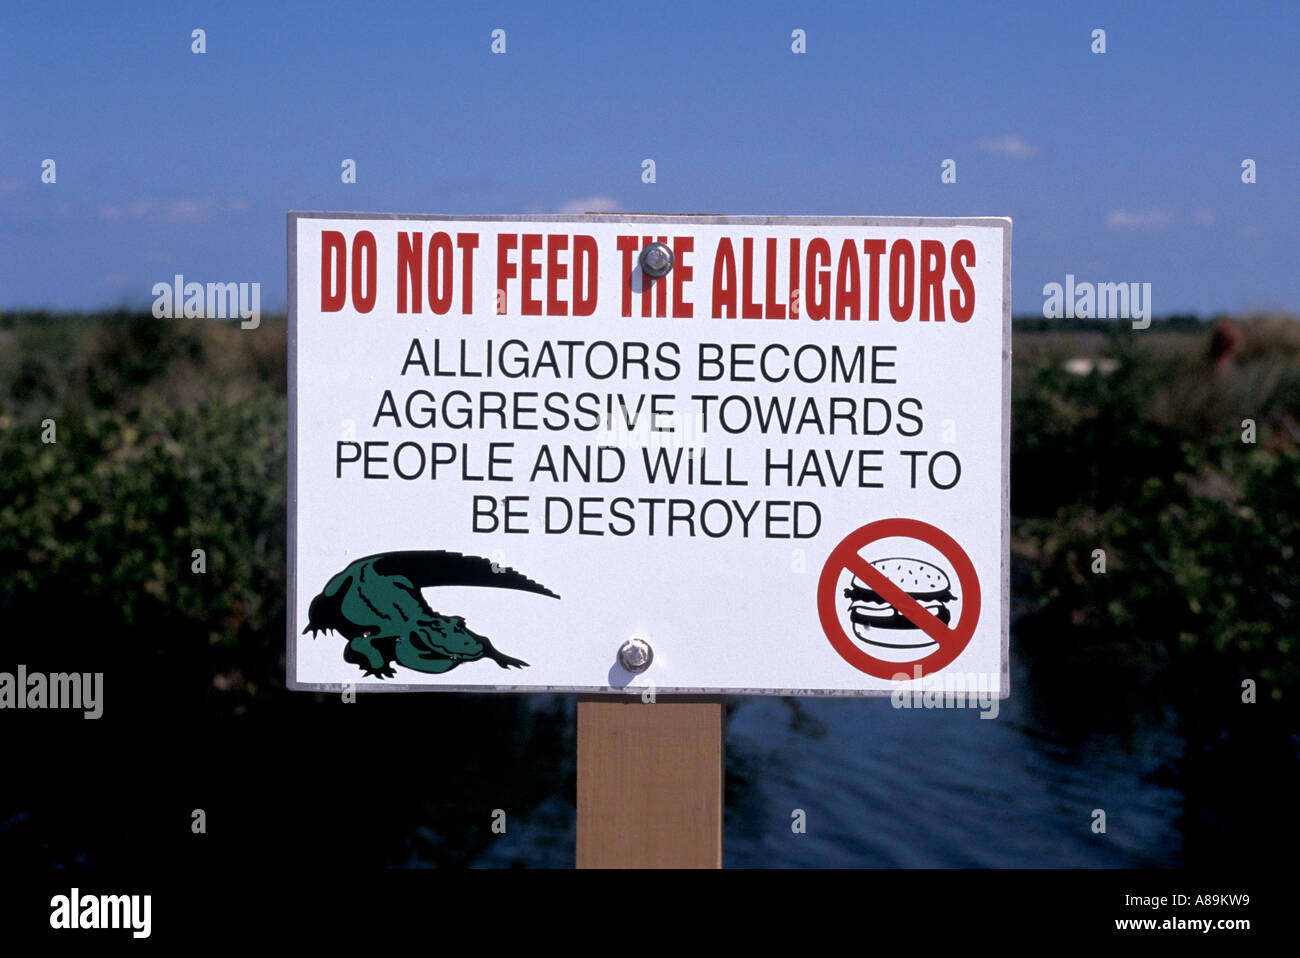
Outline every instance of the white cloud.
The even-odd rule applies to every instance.
[[[111,221],[126,219],[167,223],[199,223],[208,220],[212,214],[224,212],[240,213],[248,211],[248,202],[240,198],[228,201],[184,200],[159,200],[141,199],[122,204],[108,204],[101,207],[99,213],[100,220]]]
[[[557,212],[561,214],[578,214],[590,212],[614,212],[619,211],[620,205],[618,201],[610,197],[601,195],[587,197],[571,200],[558,207]]]
[[[976,146],[979,150],[1012,158],[1026,158],[1036,156],[1040,151],[1038,146],[1027,141],[1018,134],[1005,134],[1001,136],[983,139],[977,142]]]
[[[1151,210],[1131,212],[1123,210],[1115,210],[1107,213],[1106,218],[1106,225],[1113,229],[1147,229],[1158,228],[1168,225],[1170,221],[1170,215],[1164,210]]]

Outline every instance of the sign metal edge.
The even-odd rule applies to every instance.
[[[999,699],[1009,698],[1010,530],[1009,488],[1010,472],[1011,324],[1011,217],[792,216],[629,213],[543,214],[490,214],[478,215],[287,211],[288,307],[288,385],[287,521],[288,525],[286,619],[289,647],[286,662],[286,687],[292,691],[341,693],[350,689],[360,692],[561,693],[639,695],[651,686],[560,686],[415,684],[305,683],[297,680],[296,536],[297,530],[297,294],[297,228],[299,219],[349,219],[466,222],[532,222],[651,223],[672,220],[708,225],[747,225],[927,227],[968,226],[1003,230],[1002,343],[1002,438],[1000,587],[1001,631]],[[738,687],[654,687],[654,695],[755,695],[835,698],[877,698],[893,695],[894,689],[754,689]]]

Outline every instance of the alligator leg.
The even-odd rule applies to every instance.
[[[367,676],[374,676],[379,678],[394,677],[395,673],[382,652],[373,645],[376,640],[386,640],[391,641],[397,637],[382,634],[358,636],[350,640],[344,650],[345,661],[359,665]]]
[[[480,639],[484,646],[484,650],[483,655],[495,661],[501,668],[516,667],[527,667],[528,663],[522,660],[504,654],[495,649],[485,637]]]

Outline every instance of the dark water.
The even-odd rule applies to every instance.
[[[1122,647],[1081,659],[1070,634],[1029,639],[1012,632],[1012,693],[991,721],[974,709],[894,709],[889,699],[732,699],[727,707],[725,864],[730,867],[1210,867],[1287,860],[1298,851],[1300,791],[1293,711],[1239,703],[1239,677],[1216,670],[1152,681]],[[349,706],[332,697],[281,696],[282,712],[203,725],[203,701],[162,700],[144,670],[137,696],[119,693],[116,717],[83,723],[78,716],[14,713],[7,748],[12,775],[0,800],[0,868],[123,867],[238,870],[265,859],[360,872],[388,867],[571,867],[574,860],[574,737],[577,700],[572,696],[377,696]],[[190,809],[205,807],[212,831],[201,839],[190,833]],[[493,834],[488,818],[496,807],[509,809],[507,834]],[[1096,808],[1107,816],[1104,835],[1092,830]],[[802,810],[807,832],[792,831],[793,811]]]
[[[1034,703],[1028,667],[1013,658],[1012,697],[1001,702],[997,719],[980,719],[978,709],[894,709],[888,699],[781,699],[756,697],[734,700],[727,727],[727,805],[723,852],[727,867],[1174,867],[1184,862],[1184,799],[1170,772],[1181,761],[1185,746],[1176,717],[1168,708],[1131,715],[1119,730],[1106,729],[1112,710],[1104,703],[1095,706],[1100,722],[1078,714],[1058,734],[1029,712]],[[477,867],[572,865],[574,807],[554,795],[478,857]],[[1093,833],[1093,809],[1106,812],[1106,833]],[[792,831],[794,809],[805,811],[806,833]],[[1080,725],[1102,725],[1102,731],[1080,733]]]
[[[1122,743],[1104,735],[1082,751],[1029,724],[1025,715],[1025,670],[1014,670],[1012,698],[1002,701],[997,719],[980,719],[978,709],[894,709],[888,700],[803,700],[795,717],[780,701],[750,700],[738,707],[728,734],[729,758],[756,787],[728,819],[726,863],[734,867],[1057,867],[1172,866],[1180,861],[1180,794],[1157,781],[1159,770],[1177,757],[1183,743],[1169,728],[1153,723]],[[790,826],[795,807],[807,812],[807,834],[795,834]],[[1093,809],[1106,811],[1106,834],[1092,832]]]

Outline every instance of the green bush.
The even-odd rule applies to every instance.
[[[1154,352],[1131,335],[1115,335],[1103,354],[1119,363],[1111,374],[1072,375],[1062,370],[1062,355],[1038,356],[1017,384],[1012,462],[1013,532],[1021,573],[1017,588],[1034,606],[1025,632],[1069,637],[1066,654],[1086,646],[1109,645],[1151,664],[1175,664],[1189,676],[1257,681],[1261,698],[1276,700],[1296,693],[1295,624],[1300,582],[1294,559],[1300,536],[1300,456],[1284,427],[1295,414],[1295,366],[1273,367],[1266,389],[1243,390],[1242,383],[1260,383],[1258,365],[1248,365],[1221,382],[1212,381],[1208,368]],[[1258,416],[1256,442],[1243,442],[1241,420]],[[1105,573],[1094,571],[1096,549],[1105,552]]]
[[[230,407],[212,403],[162,414],[98,412],[82,420],[52,412],[57,442],[43,444],[39,425],[0,429],[0,590],[13,601],[47,599],[62,592],[81,596],[118,615],[124,627],[203,633],[213,642],[228,642],[243,631],[263,631],[283,614],[285,399],[267,393]],[[192,573],[192,550],[206,552],[206,574]]]
[[[0,400],[0,607],[50,644],[88,641],[93,633],[104,643],[123,643],[167,657],[188,680],[210,687],[217,673],[238,670],[240,690],[281,681],[285,587],[285,532],[286,398],[276,385],[239,375],[210,377],[196,389],[193,365],[218,348],[229,361],[244,347],[237,330],[173,326],[149,317],[111,317],[92,323],[41,322],[19,329],[22,355],[8,367],[26,372],[10,378]],[[46,420],[53,421],[55,443],[43,442]],[[195,550],[203,550],[204,573],[196,572]],[[279,348],[272,334],[262,348]]]

